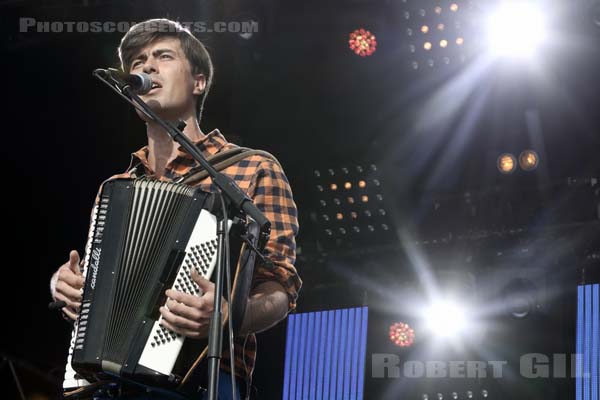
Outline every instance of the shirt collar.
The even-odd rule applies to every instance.
[[[165,172],[161,180],[171,180],[178,176],[182,176],[198,165],[197,161],[180,145],[177,150],[177,157],[168,164],[167,164]],[[201,139],[193,144],[202,152],[205,157],[208,157],[219,152],[228,142],[217,128],[207,134]],[[147,145],[131,154],[131,162],[128,171],[135,169],[138,176],[142,174],[150,176],[156,174],[150,167],[148,160],[149,147]],[[140,170],[142,167],[143,171]]]

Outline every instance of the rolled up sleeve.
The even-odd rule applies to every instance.
[[[269,160],[261,161],[253,180],[253,200],[255,204],[265,215],[271,223],[271,235],[265,247],[266,256],[274,265],[265,265],[261,263],[256,266],[254,278],[254,287],[267,281],[277,281],[282,285],[288,294],[290,311],[295,309],[298,295],[302,282],[294,265],[296,258],[296,238],[299,229],[297,209],[288,180],[278,163]]]

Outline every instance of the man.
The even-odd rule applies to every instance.
[[[293,264],[295,260],[295,236],[298,232],[297,211],[287,179],[276,161],[259,155],[253,155],[225,169],[223,173],[232,177],[272,223],[271,236],[266,246],[266,254],[273,264],[273,269],[258,265],[255,271],[251,295],[248,301],[247,312],[241,328],[241,336],[236,339],[236,372],[239,379],[249,381],[253,370],[256,353],[256,340],[253,333],[267,329],[283,319],[294,306],[301,283]],[[211,85],[213,69],[210,57],[203,44],[178,23],[163,19],[157,19],[137,24],[124,36],[119,47],[119,55],[123,70],[130,73],[143,72],[151,75],[154,88],[141,97],[164,120],[182,120],[187,124],[184,133],[207,156],[235,147],[224,139],[217,129],[205,135],[199,127],[199,120],[206,95]],[[165,181],[174,180],[184,175],[197,165],[191,156],[181,149],[162,128],[138,111],[141,118],[145,120],[148,145],[133,154],[130,169],[125,173],[114,177],[127,177],[141,174]],[[160,309],[164,326],[187,337],[200,338],[207,336],[209,319],[213,311],[214,284],[196,274],[192,278],[204,292],[200,297],[167,289],[167,305]],[[67,302],[62,311],[67,318],[75,321],[81,303],[84,280],[79,268],[80,258],[76,251],[71,251],[68,262],[61,266],[50,281],[54,300]],[[204,191],[215,191],[216,188],[208,177],[198,184]],[[225,354],[221,366],[226,369],[228,355]],[[223,301],[223,316],[227,315],[227,302]]]

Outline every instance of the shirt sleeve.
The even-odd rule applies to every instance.
[[[284,287],[288,295],[290,311],[295,309],[298,295],[302,282],[294,265],[296,258],[296,237],[299,229],[297,209],[288,180],[278,163],[268,160],[261,162],[254,177],[253,202],[265,215],[271,223],[271,230],[270,237],[265,247],[266,257],[272,262],[272,266],[260,263],[256,266],[253,283],[254,287],[266,281],[277,281]]]

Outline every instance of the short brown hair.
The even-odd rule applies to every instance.
[[[203,92],[197,100],[196,109],[197,118],[200,119],[205,99],[212,83],[213,73],[213,65],[209,54],[205,46],[186,28],[178,22],[167,19],[151,19],[132,26],[122,39],[118,49],[118,53],[123,71],[128,72],[134,59],[139,51],[149,44],[158,39],[166,37],[173,37],[178,38],[185,55],[191,66],[193,75],[200,73],[205,76],[206,82],[205,88]]]

